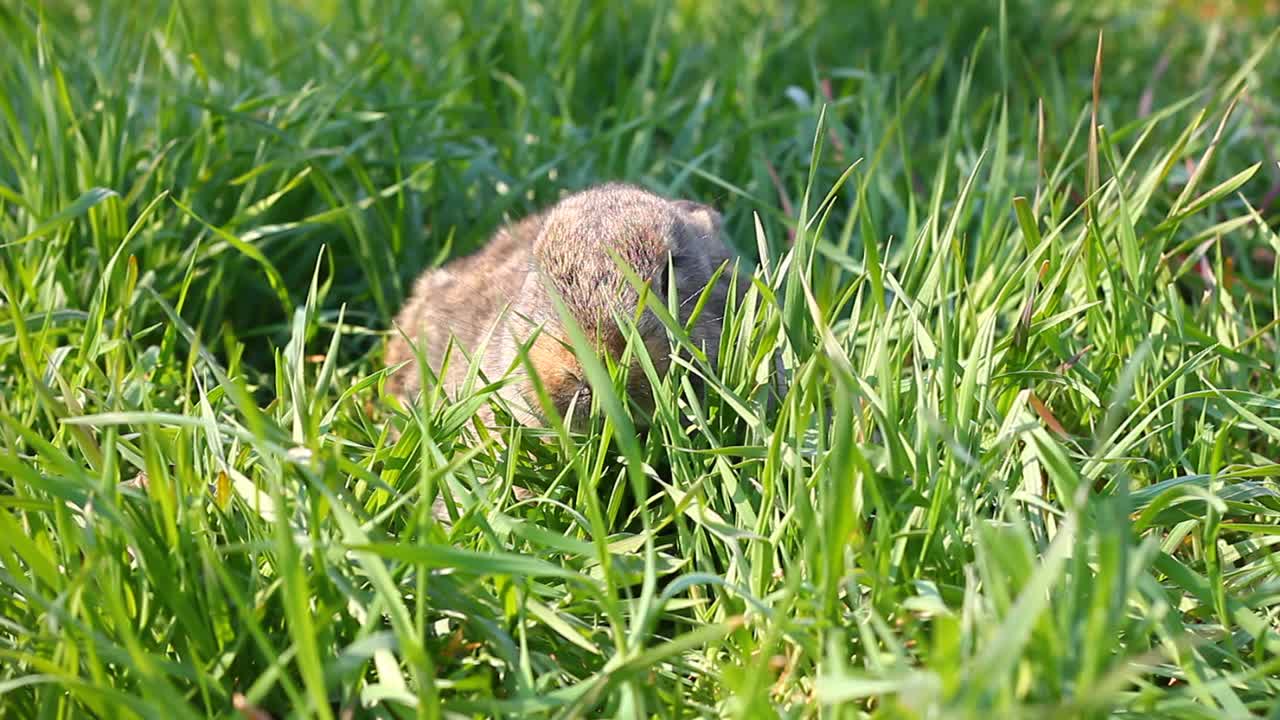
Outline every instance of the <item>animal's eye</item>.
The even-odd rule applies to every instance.
[[[678,269],[687,264],[687,253],[679,250],[678,251],[672,252],[670,256],[672,265]]]

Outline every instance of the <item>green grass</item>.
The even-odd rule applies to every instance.
[[[1280,278],[1279,54],[1265,2],[1240,3],[1206,20],[1200,3],[698,1],[510,4],[499,0],[75,2],[0,3],[0,715],[7,717],[226,717],[259,709],[277,717],[1280,717]],[[651,427],[638,432],[600,365],[592,376],[605,408],[585,435],[525,430],[481,437],[465,423],[478,401],[397,411],[383,396],[380,357],[390,319],[420,269],[478,246],[501,221],[546,205],[562,191],[605,179],[627,179],[720,206],[730,239],[758,271],[727,326],[720,368],[694,359],[661,378]],[[777,357],[789,382],[774,401],[767,386]],[[439,497],[455,517],[447,526],[431,516]]]

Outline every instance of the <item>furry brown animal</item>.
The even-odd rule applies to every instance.
[[[482,250],[422,274],[395,322],[400,331],[392,337],[385,360],[390,367],[409,361],[388,379],[389,390],[404,402],[411,402],[423,383],[410,341],[417,342],[432,372],[439,376],[451,336],[455,342],[441,380],[448,395],[455,398],[465,379],[469,356],[479,353],[479,367],[489,381],[500,380],[511,370],[511,382],[500,391],[519,421],[531,425],[543,424],[538,402],[518,357],[518,346],[527,344],[530,362],[558,411],[582,419],[590,405],[590,389],[551,298],[553,290],[599,351],[618,359],[627,342],[615,319],[621,314],[634,319],[641,295],[618,268],[610,249],[639,274],[665,303],[668,267],[673,269],[681,322],[686,322],[715,271],[725,262],[731,263],[715,286],[690,336],[715,361],[732,272],[732,253],[720,239],[721,217],[714,209],[693,201],[668,199],[631,185],[610,183],[567,196],[550,209],[499,230]],[[636,326],[659,372],[669,365],[670,345],[663,325],[647,310]],[[648,389],[643,372],[635,366],[628,375],[630,396],[643,403]],[[486,406],[479,412],[486,423],[493,417]]]

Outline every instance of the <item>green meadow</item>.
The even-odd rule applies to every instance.
[[[19,718],[1102,718],[1280,718],[1280,184],[1280,11],[1273,2],[672,0],[528,2],[497,0],[11,0],[0,4],[0,716]],[[652,411],[628,403],[616,362],[587,362],[597,404],[585,431],[471,422],[502,378],[485,378],[453,401],[433,390],[406,406],[388,396],[383,355],[393,318],[418,272],[478,248],[499,226],[600,180],[623,180],[718,207],[747,291],[729,311],[715,365],[671,322],[671,341],[688,352],[664,374],[639,361],[655,386]]]

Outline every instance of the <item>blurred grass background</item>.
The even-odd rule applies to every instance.
[[[1280,572],[1275,563],[1280,397],[1276,385],[1280,120],[1275,2],[889,2],[651,1],[103,2],[0,3],[0,666],[0,705],[13,717],[227,716],[238,702],[284,716],[498,715],[812,717],[1095,716],[1125,712],[1165,717],[1276,716]],[[583,439],[520,437],[507,449],[462,434],[465,406],[428,408],[401,439],[388,438],[378,384],[382,334],[418,271],[480,245],[498,225],[603,179],[624,179],[721,207],[731,243],[771,269],[728,334],[737,348],[719,368],[679,368],[665,387],[668,414],[632,449],[612,417]],[[763,402],[758,375],[774,350],[786,356],[792,390],[779,410]],[[690,413],[683,372],[712,374],[722,392]],[[447,529],[426,512],[438,491],[466,512]],[[507,491],[516,479],[543,500],[516,504]]]

